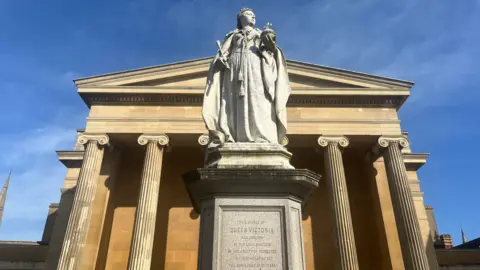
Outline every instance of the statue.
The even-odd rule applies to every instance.
[[[219,147],[227,143],[261,143],[280,144],[285,137],[287,125],[286,105],[290,92],[289,82],[285,59],[282,51],[276,44],[276,32],[270,28],[271,24],[267,24],[263,31],[255,27],[255,16],[252,10],[244,7],[237,16],[237,28],[226,35],[223,43],[217,42],[219,49],[210,67],[204,97],[202,115],[209,133],[210,142],[208,147]]]

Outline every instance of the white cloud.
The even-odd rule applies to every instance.
[[[476,26],[480,25],[479,6],[467,1],[460,4],[454,2],[410,1],[345,1],[310,2],[302,6],[292,8],[280,14],[269,14],[278,29],[279,43],[284,49],[287,57],[318,64],[348,69],[417,82],[413,94],[409,101],[417,106],[433,106],[451,103],[451,97],[455,94],[457,105],[479,97],[478,91],[471,91],[467,86],[480,83],[477,70],[480,38]]]
[[[34,159],[40,159],[40,160],[46,156],[51,156],[56,153],[54,151],[60,148],[72,145],[75,138],[75,130],[54,126],[38,129],[24,134],[13,137],[2,139],[2,143],[0,143],[0,147],[7,150],[0,154],[0,157],[4,166],[13,166],[22,165],[25,161]],[[6,141],[9,144],[3,145]]]
[[[82,127],[85,110],[84,106],[79,107],[70,100],[70,94],[64,90],[71,91],[71,95],[75,95],[75,89],[72,79],[82,76],[75,71],[69,69],[65,70],[35,57],[30,57],[12,51],[9,55],[0,53],[0,62],[9,63],[8,67],[0,67],[0,87],[5,95],[4,110],[1,118],[5,123],[0,135],[0,186],[12,168],[12,174],[0,232],[0,240],[40,240],[47,215],[49,204],[58,202],[60,198],[60,191],[65,177],[66,169],[58,160],[55,150],[72,149],[76,136],[76,128]],[[81,99],[77,97],[79,104]]]
[[[67,70],[66,71],[49,66],[48,63],[38,62],[38,60],[19,54],[0,54],[0,63],[14,63],[10,65],[3,67],[0,66],[0,70],[3,74],[0,78],[0,85],[12,85],[19,88],[24,94],[28,89],[31,94],[39,94],[38,92],[42,90],[50,92],[51,90],[64,91],[62,90],[74,91],[74,83],[71,81],[76,78],[82,77],[81,74],[75,71]]]
[[[280,1],[273,6],[267,3],[245,4],[252,7],[257,14],[257,27],[262,27],[266,21],[271,21],[278,34],[279,45],[283,48],[287,58],[407,80],[416,82],[413,94],[409,101],[417,106],[433,106],[450,103],[452,94],[457,95],[457,103],[468,102],[479,95],[463,87],[472,82],[479,84],[480,78],[473,73],[477,71],[477,61],[480,51],[477,27],[480,23],[480,19],[477,15],[480,7],[472,1],[455,2],[415,1],[411,0],[393,1],[367,0],[359,1],[337,0],[333,1],[311,1],[299,3]],[[223,1],[208,6],[193,1],[177,1],[166,11],[166,18],[171,24],[177,35],[190,37],[207,27],[216,34],[211,39],[211,55],[216,51],[213,44],[215,39],[221,39],[225,32],[235,27],[235,15],[241,5]],[[192,50],[198,50],[199,45],[205,45],[204,38],[198,42],[192,40]],[[457,94],[462,90],[462,95]]]
[[[32,221],[45,220],[49,203],[58,202],[60,195],[60,187],[59,183],[63,182],[65,175],[67,169],[62,166],[42,166],[45,165],[54,165],[47,162],[41,166],[33,167],[19,173],[13,173],[10,184],[7,198],[6,213],[4,217],[4,222],[8,223],[8,220],[15,220]],[[52,195],[56,198],[52,201]]]
[[[62,164],[57,160],[55,150],[66,149],[71,149],[76,136],[76,131],[58,126],[49,126],[44,128],[38,129],[16,136],[11,135],[3,137],[0,141],[0,146],[3,150],[0,154],[3,174],[6,178],[8,168],[13,169],[5,207],[0,236],[0,240],[40,240],[43,230],[43,226],[47,216],[49,203],[58,202],[60,197],[60,191],[66,171]]]

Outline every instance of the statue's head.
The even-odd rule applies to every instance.
[[[237,17],[237,27],[238,29],[242,29],[246,26],[249,25],[253,27],[255,24],[255,15],[252,9],[248,8],[242,8],[238,14]]]

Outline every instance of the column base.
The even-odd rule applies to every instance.
[[[184,175],[184,180],[195,210],[201,214],[200,237],[200,245],[198,269],[204,270],[221,269],[305,269],[302,228],[302,207],[308,199],[313,189],[317,187],[321,176],[305,169],[198,169]]]

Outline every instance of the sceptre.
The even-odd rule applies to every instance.
[[[225,59],[223,53],[221,49],[221,44],[219,40],[217,40],[216,43],[217,46],[219,51],[220,57],[221,57]],[[228,62],[224,62],[226,68],[229,69],[230,69]]]

